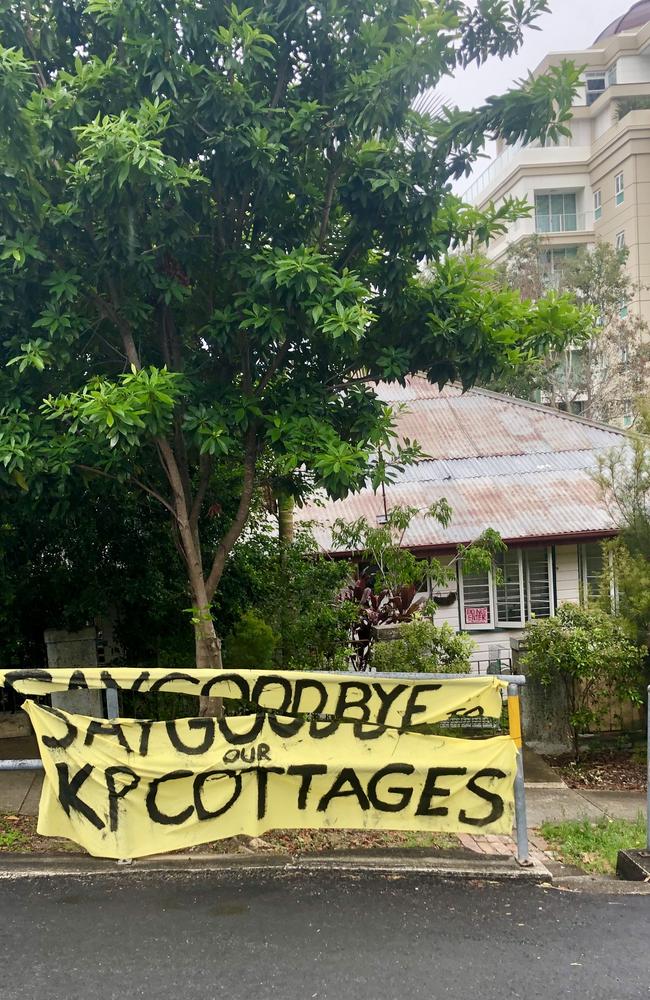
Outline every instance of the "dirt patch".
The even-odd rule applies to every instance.
[[[631,791],[642,791],[646,789],[647,767],[644,754],[628,751],[601,751],[592,753],[582,761],[576,762],[569,753],[560,757],[545,757],[546,761],[559,773],[564,781],[572,788],[582,788],[612,791],[624,790]]]
[[[457,837],[451,835],[396,831],[332,830],[274,830],[266,833],[261,838],[230,838],[183,850],[178,853],[255,854],[271,853],[292,856],[308,852],[317,853],[329,853],[335,850],[417,848],[443,850],[460,846]],[[76,844],[64,839],[39,836],[36,831],[37,817],[6,815],[0,817],[0,853],[87,853]]]
[[[67,839],[59,838],[41,837],[36,833],[37,818],[33,816],[2,815],[0,819],[0,854],[5,852],[18,853],[79,853],[80,847]]]

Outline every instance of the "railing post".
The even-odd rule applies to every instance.
[[[520,865],[528,867],[531,863],[529,853],[523,759],[523,746],[521,722],[520,685],[513,683],[508,683],[508,711],[510,735],[517,748],[517,768],[514,786],[517,851],[517,860]]]
[[[646,842],[647,850],[650,851],[650,684],[647,690],[647,792],[646,817],[647,821],[646,832]]]
[[[117,690],[113,688],[106,688],[105,693],[107,716],[109,720],[119,718],[119,699]]]

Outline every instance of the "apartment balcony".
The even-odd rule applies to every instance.
[[[518,193],[509,187],[517,173],[522,171],[528,174],[534,172],[547,179],[555,172],[561,172],[565,166],[570,165],[572,169],[583,164],[586,170],[591,154],[591,147],[568,145],[542,147],[539,143],[526,146],[516,143],[506,149],[499,155],[477,176],[473,177],[471,182],[462,194],[463,200],[470,205],[481,206],[493,197]],[[533,186],[539,186],[534,181]]]
[[[548,235],[572,233],[584,233],[593,230],[594,224],[594,211],[583,213],[543,214],[537,213],[535,217],[535,233],[542,235]]]

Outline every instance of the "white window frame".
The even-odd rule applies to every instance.
[[[616,234],[615,243],[615,247],[617,251],[624,250],[626,246],[625,237],[625,231],[621,231]]]
[[[615,204],[618,206],[623,204],[625,195],[624,176],[624,172],[622,171],[615,175]]]
[[[462,631],[496,631],[512,629],[523,629],[527,621],[533,620],[531,608],[529,567],[528,562],[524,560],[525,549],[519,547],[517,551],[519,563],[519,574],[520,604],[522,615],[521,620],[505,622],[498,618],[498,604],[497,591],[498,585],[492,570],[488,570],[488,603],[490,623],[486,624],[467,624],[465,618],[464,578],[462,564],[458,565],[458,586],[460,627]],[[547,556],[549,599],[549,616],[554,616],[556,609],[553,564],[553,546],[546,546]]]
[[[581,606],[588,606],[590,599],[586,569],[586,547],[590,544],[601,544],[606,539],[599,539],[594,542],[582,542],[578,547],[579,598]],[[613,555],[610,551],[607,555],[611,582],[610,589],[610,598],[612,608],[616,611],[618,607],[618,593],[616,585],[613,578]],[[593,604],[594,598],[591,598]]]
[[[547,558],[547,574],[549,594],[549,617],[554,616],[556,611],[553,565],[553,546],[546,546]],[[527,613],[527,621],[533,620],[533,613],[531,607],[531,599],[530,570],[528,561],[526,561],[526,569]]]
[[[602,215],[602,194],[600,189],[594,191],[593,197],[594,205],[594,220],[597,221],[601,219]]]
[[[494,592],[494,582],[492,570],[488,570],[487,574],[488,578],[488,603],[490,622],[486,624],[467,624],[465,618],[464,574],[461,563],[458,567],[459,616],[460,622],[460,627],[462,631],[495,631],[497,627],[495,611]]]
[[[526,620],[526,609],[524,579],[524,573],[523,552],[520,547],[516,552],[518,556],[519,576],[519,597],[521,613],[521,618],[517,621],[502,621],[498,619],[498,589],[499,585],[495,579],[494,586],[495,625],[501,628],[523,628]]]
[[[591,106],[607,89],[607,75],[605,71],[589,71],[585,73],[584,83],[585,87],[585,99],[587,106]],[[596,83],[602,80],[602,87],[589,87],[589,82]]]

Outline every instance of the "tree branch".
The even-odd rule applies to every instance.
[[[258,384],[255,394],[258,397],[262,395],[272,378],[277,373],[287,356],[290,344],[289,338],[286,339],[278,350],[275,358]]]
[[[158,492],[140,480],[133,476],[129,475],[127,479],[158,501],[176,518],[176,512],[171,504]],[[75,463],[76,468],[113,481],[120,482],[119,478],[103,470],[80,463]]]
[[[270,103],[270,108],[275,108],[279,105],[280,101],[284,96],[289,79],[290,61],[290,47],[287,42],[282,55],[282,59],[274,93]]]
[[[196,532],[203,505],[209,484],[211,474],[214,467],[214,460],[213,456],[202,454],[199,461],[199,477],[196,491],[190,514],[190,525],[193,532]]]
[[[318,249],[322,249],[327,233],[332,205],[337,181],[340,175],[342,168],[340,161],[336,166],[332,166],[329,173],[326,187],[323,211],[318,238]]]
[[[119,299],[114,281],[111,275],[107,275],[107,285],[111,299],[112,313],[112,318],[120,333],[122,340],[125,353],[130,364],[138,371],[142,368],[130,325],[126,319],[121,315],[119,307]]]
[[[254,491],[257,448],[256,432],[255,427],[250,427],[246,434],[244,462],[244,473],[242,491],[237,511],[232,523],[219,544],[214,557],[213,564],[206,585],[207,597],[211,600],[223,573],[227,557],[238,539],[246,523]]]

